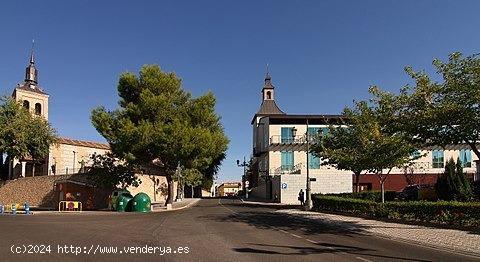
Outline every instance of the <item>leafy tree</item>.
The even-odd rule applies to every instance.
[[[12,164],[13,159],[20,159],[30,156],[34,162],[39,159],[46,157],[49,152],[50,145],[56,141],[56,136],[55,131],[45,119],[31,114],[16,101],[9,97],[3,97],[0,101],[0,154],[7,154],[8,165]]]
[[[416,73],[410,66],[405,69],[415,82],[415,85],[408,85],[401,89],[400,94],[396,97],[398,109],[400,114],[397,122],[399,128],[410,133],[410,138],[427,145],[444,146],[451,144],[468,144],[473,151],[480,159],[480,151],[478,145],[480,134],[480,92],[480,57],[477,55],[462,57],[461,53],[452,53],[446,63],[437,59],[432,62],[443,81],[437,82],[433,81],[429,75],[422,71]]]
[[[382,191],[382,202],[384,202],[384,184],[393,167],[401,167],[407,164],[413,160],[412,154],[415,150],[414,146],[409,140],[405,133],[397,131],[391,126],[396,117],[396,101],[392,95],[384,93],[378,94],[375,87],[369,90],[374,96],[370,103],[363,101],[355,103],[354,109],[346,108],[342,114],[347,120],[347,127],[330,127],[330,133],[324,136],[320,136],[320,142],[313,145],[312,152],[323,159],[328,163],[340,169],[353,171],[355,176],[355,191],[358,191],[358,182],[360,174],[364,171],[373,172],[378,176]]]
[[[131,185],[137,186],[142,182],[135,176],[134,167],[126,163],[121,163],[114,157],[112,153],[102,154],[94,154],[91,156],[92,164],[87,173],[88,177],[95,185],[103,188],[114,189],[118,187],[124,189]]]
[[[201,172],[196,169],[187,169],[183,171],[183,175],[184,179],[186,185],[190,186],[191,190],[191,195],[193,199],[194,196],[194,187],[198,186],[202,184],[202,180],[203,176]]]
[[[178,162],[187,169],[196,169],[203,174],[213,176],[224,157],[229,140],[225,135],[219,118],[214,109],[216,100],[211,92],[196,98],[181,88],[181,80],[173,73],[163,72],[158,65],[148,65],[142,67],[138,76],[132,73],[125,73],[120,76],[118,87],[120,109],[109,111],[102,107],[94,109],[92,113],[92,123],[99,132],[109,143],[114,156],[134,165],[150,165],[154,162],[158,163],[158,169],[166,176],[169,194],[166,203],[171,203],[173,199],[173,179]]]

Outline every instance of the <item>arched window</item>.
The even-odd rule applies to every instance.
[[[35,106],[35,114],[37,115],[41,115],[41,105],[40,103],[36,103]]]
[[[267,99],[271,99],[271,92],[269,91],[267,91]]]
[[[30,109],[30,105],[29,101],[25,100],[23,102],[23,107],[28,110]]]

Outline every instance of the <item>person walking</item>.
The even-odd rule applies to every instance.
[[[304,197],[304,192],[302,188],[299,192],[298,199],[303,207],[304,204],[304,200],[305,202]]]

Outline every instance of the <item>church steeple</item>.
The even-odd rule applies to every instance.
[[[268,100],[274,100],[274,86],[273,86],[271,81],[271,77],[268,71],[268,65],[266,75],[264,81],[264,87],[262,88],[263,100],[263,101]]]
[[[38,71],[35,66],[34,51],[34,43],[32,40],[32,49],[31,51],[29,64],[26,69],[25,76],[25,82],[29,84],[31,88],[35,88],[35,87],[38,83]]]

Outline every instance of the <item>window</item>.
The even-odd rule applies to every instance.
[[[471,151],[470,149],[461,149],[459,153],[459,158],[461,162],[463,167],[471,167],[472,162],[472,158]]]
[[[37,115],[41,115],[41,105],[40,103],[36,103],[35,106],[35,114]]]
[[[292,130],[294,129],[290,127],[282,127],[281,130],[281,143],[292,143],[294,139]]]
[[[23,107],[27,109],[27,110],[30,109],[30,105],[29,101],[25,100],[23,102]]]
[[[442,150],[433,150],[432,153],[432,167],[435,168],[443,168],[444,166],[444,151]]]
[[[267,99],[271,99],[271,92],[269,91],[267,91],[266,95],[267,93]]]
[[[281,170],[292,170],[294,165],[294,156],[293,151],[281,151]]]
[[[322,128],[321,129],[322,135],[325,135],[329,133],[329,128],[328,127],[324,127]]]
[[[420,158],[421,156],[421,152],[419,150],[415,150],[411,155],[411,158],[416,159]]]
[[[309,153],[308,156],[308,162],[309,160],[308,167],[310,169],[320,169],[320,159],[321,158],[317,157],[311,153]]]

